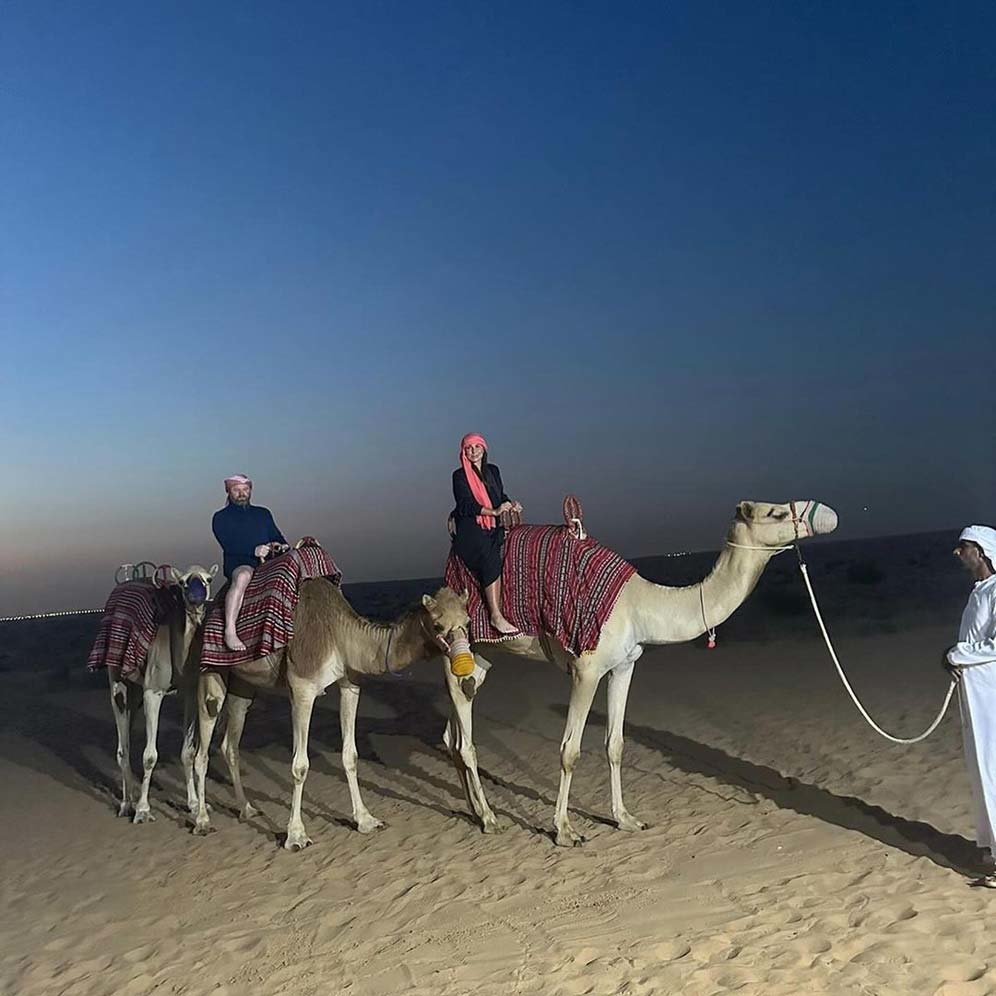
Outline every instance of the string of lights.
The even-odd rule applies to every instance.
[[[75,616],[101,613],[104,609],[98,608],[92,609],[76,609],[53,612],[17,615],[0,617],[0,623],[46,619]],[[662,558],[675,558],[691,556],[691,552],[671,552],[655,556]]]
[[[103,609],[98,608],[96,609],[77,609],[43,613],[29,614],[0,617],[0,623],[20,621],[44,619],[101,613]]]

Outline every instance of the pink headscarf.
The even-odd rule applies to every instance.
[[[491,499],[487,491],[485,484],[464,452],[465,447],[472,444],[479,444],[487,451],[488,447],[484,437],[476,433],[467,433],[460,442],[460,456],[461,464],[471,491],[476,501],[483,507],[490,507]],[[495,529],[495,518],[478,514],[475,521],[484,529]]]
[[[238,484],[244,484],[252,487],[252,482],[250,478],[243,474],[234,474],[224,479],[224,484],[226,492],[230,492],[232,486]]]

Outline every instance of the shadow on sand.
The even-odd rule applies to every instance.
[[[840,796],[820,787],[783,774],[768,766],[760,765],[682,736],[627,721],[626,738],[661,754],[672,767],[688,774],[705,775],[732,787],[745,789],[774,803],[781,808],[853,831],[915,857],[926,857],[937,865],[970,875],[978,874],[982,868],[981,851],[975,843],[959,835],[942,833],[929,824],[905,819],[854,796]],[[604,726],[607,716],[592,709],[589,719]],[[558,705],[551,708],[566,719],[566,709]]]

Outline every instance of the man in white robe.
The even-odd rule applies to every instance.
[[[959,684],[965,755],[976,808],[977,844],[990,852],[990,864],[996,864],[996,716],[996,558],[996,528],[974,525],[963,529],[954,553],[973,578],[974,585],[961,619],[958,641],[946,654],[946,666]],[[996,889],[996,874],[990,873],[976,883]]]

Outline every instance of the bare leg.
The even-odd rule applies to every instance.
[[[646,824],[634,818],[627,810],[623,801],[621,782],[621,766],[624,742],[623,729],[627,697],[634,670],[634,662],[627,661],[612,669],[608,675],[608,717],[605,744],[610,771],[611,801],[613,817],[620,829],[630,831],[645,830]]]
[[[197,781],[198,804],[194,830],[195,834],[208,834],[211,829],[206,798],[206,774],[208,766],[210,745],[216,721],[224,703],[227,691],[225,680],[221,675],[213,672],[207,672],[200,675],[197,693],[198,715],[198,742],[195,760],[195,770]]]
[[[118,739],[118,743],[116,755],[122,782],[122,798],[118,812],[118,816],[132,816],[134,812],[134,781],[130,766],[130,732],[132,712],[136,697],[136,690],[127,682],[110,679],[111,699]]]
[[[301,814],[301,807],[304,785],[309,769],[308,750],[308,738],[314,701],[317,694],[313,684],[291,678],[289,684],[291,703],[293,738],[293,756],[291,769],[294,785],[291,810],[284,847],[289,850],[300,850],[313,843],[306,833]]]
[[[502,600],[502,583],[500,577],[483,589],[492,625],[501,633],[509,634],[518,632],[517,628],[504,617],[501,606]]]
[[[448,662],[444,657],[443,667],[451,703],[451,716],[444,734],[444,743],[448,748],[464,788],[470,806],[481,821],[484,834],[500,833],[504,828],[495,815],[486,798],[478,771],[476,751],[472,737],[472,711],[473,703],[463,692],[460,679],[452,675]],[[483,671],[480,677],[483,682]]]
[[[346,776],[351,798],[354,820],[360,833],[369,833],[381,828],[385,825],[383,821],[374,817],[367,809],[361,797],[357,776],[357,758],[358,754],[355,741],[355,726],[360,690],[358,686],[350,682],[348,678],[344,678],[339,681],[340,695],[340,716],[342,736],[342,761]]]
[[[221,751],[225,759],[230,775],[241,821],[246,821],[258,814],[258,810],[249,803],[245,795],[241,777],[239,747],[244,728],[245,718],[253,700],[238,694],[230,693],[227,698],[227,711],[225,728],[221,746]]]
[[[583,732],[598,683],[597,671],[589,665],[582,671],[575,662],[572,678],[573,682],[566,725],[561,747],[561,777],[554,819],[555,841],[558,846],[579,846],[584,839],[573,830],[568,817],[568,803],[573,771],[579,756]]]
[[[242,605],[245,593],[253,573],[253,568],[246,566],[239,566],[233,573],[230,586],[225,601],[225,619],[224,642],[229,650],[241,651],[246,649],[245,644],[239,639],[236,629],[238,615]]]
[[[157,744],[159,717],[165,690],[146,688],[143,693],[146,733],[146,740],[143,756],[143,764],[144,774],[134,818],[135,823],[153,822],[155,818],[151,812],[148,797],[152,774],[158,759]]]

